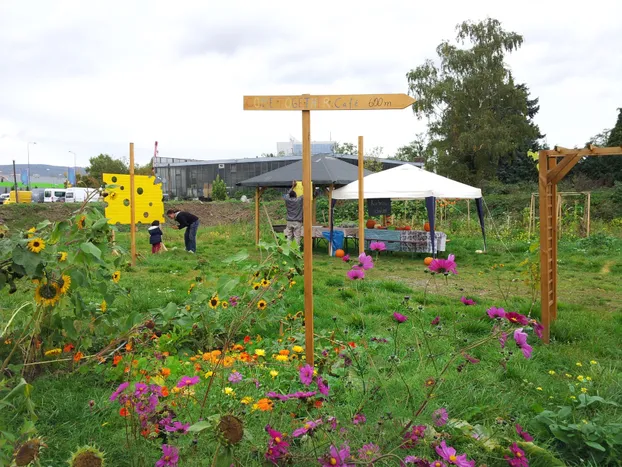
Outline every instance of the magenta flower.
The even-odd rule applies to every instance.
[[[462,354],[469,363],[473,364],[477,364],[481,361],[465,352],[462,352]]]
[[[175,421],[170,424],[165,424],[165,430],[169,432],[176,432],[187,433],[190,426],[190,424],[183,424],[179,421]]]
[[[516,443],[513,443],[510,448],[510,450],[514,457],[512,458],[506,455],[504,457],[507,463],[512,467],[529,467],[529,463],[524,451],[520,449]]]
[[[437,460],[429,463],[429,466],[432,467],[447,467],[445,463],[443,461]]]
[[[514,312],[510,312],[505,314],[505,318],[512,323],[517,324],[523,325],[524,326],[529,324],[529,319],[525,316],[521,314]]]
[[[228,381],[235,384],[241,382],[243,379],[243,377],[241,373],[237,372],[233,372],[229,375],[228,380]]]
[[[441,427],[445,425],[447,423],[448,419],[448,413],[446,409],[444,408],[440,408],[433,412],[432,417],[433,422],[437,427]]]
[[[129,386],[129,382],[124,382],[119,385],[117,389],[113,392],[109,399],[111,401],[115,401],[124,390]]]
[[[367,444],[362,446],[358,451],[360,459],[372,463],[377,459],[380,450],[379,446],[372,443]]]
[[[347,272],[347,278],[348,276],[351,280],[364,279],[365,275],[364,270],[359,268],[356,266],[351,269],[351,270]]]
[[[163,444],[162,447],[162,457],[155,463],[155,467],[177,467],[179,459],[179,452],[176,447],[171,445]]]
[[[348,262],[350,261],[350,256],[351,255],[347,254],[342,257],[342,261],[347,263]]]
[[[292,433],[292,437],[298,437],[307,434],[311,434],[318,426],[322,424],[322,419],[318,419],[318,420],[306,422],[304,426],[293,431]]]
[[[386,246],[384,242],[375,241],[371,242],[369,246],[371,251],[378,251],[378,252],[387,250],[386,249]]]
[[[506,314],[503,308],[501,308],[491,307],[491,308],[487,310],[487,312],[488,316],[492,319],[499,318],[505,318]]]
[[[301,381],[305,386],[309,386],[311,383],[313,379],[314,369],[309,364],[305,364],[307,365],[302,366],[299,371],[299,376]]]
[[[318,459],[322,467],[332,467],[336,466],[351,467],[355,467],[355,464],[348,462],[351,460],[350,455],[350,449],[348,445],[344,443],[339,450],[335,446],[331,445],[328,454],[322,458]]]
[[[520,437],[521,436],[525,441],[530,442],[534,440],[534,439],[528,432],[524,430],[520,424],[516,424],[515,427],[516,431]]]
[[[233,307],[237,306],[238,305],[239,297],[237,296],[231,296],[229,299],[229,305]]]
[[[187,376],[183,376],[180,380],[177,385],[178,388],[182,388],[188,386],[192,386],[198,384],[199,380],[198,376],[191,377]]]
[[[328,384],[324,381],[322,377],[318,376],[316,382],[318,389],[320,393],[326,396],[329,394],[329,388]]]
[[[450,254],[447,259],[442,259],[438,258],[433,260],[427,268],[432,272],[437,273],[441,273],[447,275],[450,273],[454,274],[458,274],[457,269],[456,270],[457,265],[455,261],[455,256],[452,254]]]
[[[502,333],[499,339],[501,349],[504,349],[506,342],[508,338],[508,334],[506,332],[502,332]]]
[[[414,448],[419,441],[422,437],[423,439],[426,427],[425,425],[417,425],[419,426],[414,426],[408,431],[403,435],[403,442],[401,446],[403,448]]]
[[[411,455],[405,457],[402,465],[407,464],[413,464],[418,467],[428,467],[432,464],[425,459],[417,456]]]
[[[135,383],[135,387],[134,396],[139,397],[146,393],[148,389],[147,385],[143,383]]]
[[[437,316],[429,323],[434,326],[434,325],[438,325],[440,322],[440,316]]]
[[[356,425],[361,424],[365,424],[366,420],[366,419],[365,415],[361,413],[357,413],[353,418],[352,423]]]
[[[523,332],[523,328],[519,328],[514,331],[514,339],[517,345],[521,350],[525,358],[530,359],[532,352],[532,348],[527,342],[527,333]]]
[[[538,338],[542,339],[543,335],[544,326],[535,320],[532,320],[531,324],[535,334],[536,334]]]
[[[474,300],[470,299],[468,299],[464,296],[462,296],[460,300],[464,305],[468,306],[472,306],[476,304],[476,303]]]
[[[271,428],[270,425],[266,425],[265,429],[270,436],[270,441],[269,441],[267,450],[265,454],[265,458],[271,462],[276,465],[278,460],[286,456],[288,451],[289,443],[284,440],[285,437],[284,434]]]
[[[367,255],[364,252],[359,255],[358,260],[359,258],[359,264],[362,269],[367,270],[373,268],[373,260],[371,256]]]
[[[404,323],[406,320],[407,322],[407,317],[397,312],[394,312],[393,315],[394,319],[399,323]]]
[[[475,467],[475,461],[469,461],[466,454],[457,455],[456,450],[452,447],[447,446],[444,440],[443,440],[440,445],[435,448],[437,454],[450,464],[455,465],[459,467]]]

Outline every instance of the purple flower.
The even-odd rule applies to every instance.
[[[240,382],[244,379],[243,378],[242,374],[236,371],[231,373],[228,378],[228,381],[235,384]]]
[[[356,425],[361,424],[365,424],[366,420],[366,419],[365,415],[361,413],[357,413],[353,418],[352,423]]]
[[[533,441],[534,439],[528,432],[524,430],[520,424],[516,424],[515,426],[517,434],[520,436],[526,441],[529,442]]]
[[[370,462],[374,462],[378,456],[380,448],[376,445],[372,443],[367,444],[362,446],[358,451],[359,457],[362,460]]]
[[[351,255],[347,254],[342,257],[342,261],[347,263],[348,262],[350,261],[350,256]]]
[[[191,377],[187,376],[183,376],[180,380],[177,385],[178,388],[182,388],[186,386],[191,386],[196,385],[199,381],[199,377],[197,376]]]
[[[322,377],[318,376],[316,382],[319,392],[323,395],[327,396],[329,393],[329,388],[328,384],[324,381]]]
[[[190,424],[183,424],[178,421],[176,421],[171,424],[165,424],[165,430],[169,432],[176,432],[187,433],[190,426]]]
[[[444,440],[443,440],[440,445],[435,447],[436,453],[446,461],[459,467],[475,467],[475,461],[468,461],[466,454],[457,455],[456,450],[452,447],[447,446]]]
[[[330,416],[327,418],[327,422],[329,426],[329,430],[335,430],[337,426],[337,420],[334,416]]]
[[[135,383],[135,387],[134,396],[139,397],[147,392],[148,387],[146,384],[142,383]]]
[[[238,304],[239,297],[237,296],[231,296],[229,299],[229,305],[233,307],[237,306]]]
[[[460,300],[464,305],[468,306],[472,306],[476,304],[474,300],[470,299],[468,299],[464,296],[462,296]]]
[[[358,260],[359,258],[359,264],[362,269],[367,270],[373,268],[373,260],[371,256],[367,255],[364,252],[359,255]]]
[[[109,399],[111,401],[115,401],[124,390],[129,386],[129,382],[124,382],[119,385],[117,389],[113,392]]]
[[[429,463],[429,467],[447,467],[445,463],[443,461],[437,460]]]
[[[408,431],[403,435],[403,444],[400,446],[403,448],[413,448],[418,442],[418,441],[424,437],[426,426],[424,425],[417,425],[419,426],[414,426]]]
[[[299,376],[301,381],[305,386],[309,386],[311,383],[313,379],[314,370],[313,367],[308,364],[302,366],[299,371]]]
[[[501,349],[504,349],[506,342],[508,338],[508,334],[506,332],[502,332],[500,339],[499,337],[500,346],[501,344]]]
[[[292,437],[298,437],[304,435],[308,433],[311,434],[318,426],[322,424],[322,419],[318,419],[318,420],[306,422],[304,426],[293,431],[292,433]]]
[[[156,462],[155,467],[177,467],[179,458],[178,453],[179,455],[178,449],[174,446],[163,444],[162,447],[162,457]]]
[[[364,270],[359,268],[355,265],[351,270],[347,272],[347,278],[348,276],[351,280],[364,279],[365,275]]]
[[[322,467],[332,467],[336,466],[351,467],[355,467],[355,464],[349,463],[350,457],[350,449],[348,445],[344,443],[339,450],[335,446],[331,445],[328,454],[322,458],[318,459]]]
[[[278,460],[286,456],[289,445],[290,444],[283,439],[285,438],[284,434],[271,428],[269,424],[265,428],[270,436],[270,440],[268,444],[268,448],[265,454],[265,458],[271,462],[276,465]]]
[[[504,457],[507,463],[512,467],[529,467],[529,463],[524,451],[520,449],[516,443],[513,443],[510,448],[510,450],[514,456],[513,459],[506,455]]]
[[[487,312],[488,316],[492,319],[499,318],[505,318],[506,314],[503,308],[501,308],[491,307],[491,308],[487,310]]]
[[[372,241],[369,246],[371,251],[378,251],[378,252],[387,250],[386,249],[386,246],[384,242],[374,241]]]
[[[266,394],[266,397],[280,400],[281,401],[287,401],[293,399],[306,399],[315,396],[317,393],[317,391],[312,391],[304,392],[300,391],[293,393],[284,395],[271,391]]]
[[[433,423],[438,427],[444,426],[447,423],[448,419],[448,413],[446,409],[444,408],[440,408],[433,412],[432,417]]]
[[[521,350],[525,358],[530,358],[533,350],[531,346],[527,342],[527,333],[523,332],[523,328],[517,328],[514,333],[514,339],[517,345]]]
[[[529,324],[529,319],[525,316],[521,314],[514,312],[510,312],[505,314],[505,318],[509,321],[515,324],[519,324],[524,326]]]
[[[434,325],[438,325],[440,322],[440,316],[437,316],[429,323],[434,326]]]
[[[452,254],[450,254],[447,259],[440,259],[438,258],[433,260],[428,267],[431,272],[438,273],[442,273],[446,275],[450,273],[454,274],[458,274],[457,269],[456,270],[457,265],[455,261],[455,256]]]
[[[404,464],[413,464],[418,467],[428,467],[432,465],[434,465],[425,459],[417,456],[409,455],[404,458]]]
[[[472,356],[465,352],[462,352],[462,354],[469,363],[476,364],[480,362],[480,360]]]
[[[407,317],[397,312],[394,312],[393,315],[394,319],[399,323],[404,323],[406,320],[407,322]]]
[[[544,326],[538,322],[534,320],[532,322],[532,327],[534,331],[538,338],[542,339],[543,335]]]

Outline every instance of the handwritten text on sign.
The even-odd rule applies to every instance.
[[[244,96],[244,110],[370,110],[393,109],[403,109],[413,104],[416,100],[405,94],[363,94],[361,95],[342,95],[274,96]]]

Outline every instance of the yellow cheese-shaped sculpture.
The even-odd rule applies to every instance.
[[[154,176],[134,175],[135,198],[135,223],[151,224],[155,220],[164,223],[164,205],[162,199],[162,183],[157,183]],[[105,214],[109,224],[122,224],[127,225],[131,224],[130,201],[130,176],[126,174],[103,174],[103,180],[107,187],[105,191],[108,195],[103,199],[106,203]]]

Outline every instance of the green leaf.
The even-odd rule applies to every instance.
[[[602,445],[596,442],[588,441],[584,441],[586,445],[603,452],[607,451],[606,450]]]
[[[13,252],[13,260],[15,264],[22,265],[27,275],[34,276],[41,261],[41,256],[26,249],[22,246],[18,246]]]
[[[225,297],[232,291],[239,282],[239,278],[232,278],[229,276],[221,276],[218,282],[217,287],[218,292],[220,296]]]
[[[50,225],[51,225],[51,223],[50,221],[46,219],[38,224],[37,223],[36,230],[42,230],[46,227]]]
[[[244,250],[239,252],[234,255],[222,260],[222,262],[227,264],[234,263],[238,263],[248,259],[249,255],[248,251]]]
[[[84,287],[84,286],[88,285],[84,274],[81,270],[75,269],[71,269],[68,274],[71,278],[73,284],[80,287]]]
[[[0,290],[2,290],[5,286],[7,282],[8,277],[4,271],[0,271]]]
[[[199,421],[193,425],[188,428],[188,431],[193,432],[200,432],[213,426],[211,422],[205,421]]]
[[[80,248],[83,252],[91,255],[98,259],[101,259],[101,250],[91,243],[89,242],[85,242],[80,245]]]
[[[69,228],[70,227],[68,221],[61,221],[56,224],[50,236],[50,243],[57,243],[64,234]]]
[[[98,220],[91,226],[91,230],[98,231],[96,230],[101,230],[108,223],[106,218],[103,218]]]
[[[174,318],[177,313],[178,309],[176,304],[172,302],[169,302],[163,310],[162,308],[161,314],[164,320],[169,321]]]
[[[67,334],[68,337],[73,340],[77,340],[78,338],[78,334],[75,328],[74,322],[73,318],[67,317],[62,320],[62,325],[63,329]]]

